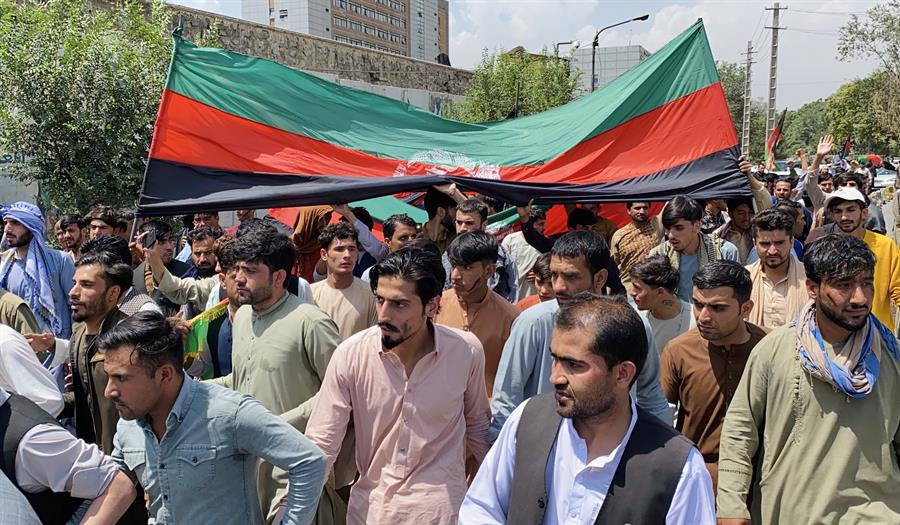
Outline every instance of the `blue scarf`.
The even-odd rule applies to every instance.
[[[56,313],[52,282],[58,275],[59,269],[55,260],[49,256],[49,251],[44,238],[44,220],[40,209],[33,204],[19,201],[0,210],[4,219],[9,218],[16,220],[28,229],[32,236],[24,264],[24,278],[26,285],[23,298],[43,326],[49,327],[54,334],[59,336],[62,330],[62,322]],[[15,248],[7,252],[0,263],[0,287],[7,289],[10,272],[15,263]]]
[[[900,359],[897,342],[892,332],[870,313],[866,324],[858,330],[854,331],[834,359],[830,358],[825,348],[825,344],[815,322],[815,303],[811,300],[799,314],[793,325],[798,338],[797,342],[801,365],[805,371],[814,377],[831,385],[837,390],[852,398],[861,398],[869,394],[874,388],[879,374],[882,355],[885,349],[894,360]]]

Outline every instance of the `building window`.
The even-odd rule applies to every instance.
[[[284,19],[288,17],[288,10],[286,9],[281,9],[279,12],[279,17],[280,19]]]

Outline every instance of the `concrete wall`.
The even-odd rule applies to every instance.
[[[473,76],[470,71],[444,66],[434,63],[367,49],[342,43],[175,5],[169,5],[177,14],[183,16],[185,38],[194,39],[214,25],[218,26],[222,48],[270,59],[291,67],[311,72],[333,74],[342,79],[362,82],[374,85],[428,91],[437,94],[463,95]]]

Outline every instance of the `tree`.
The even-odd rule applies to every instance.
[[[890,129],[890,123],[881,118],[873,108],[876,98],[881,91],[886,73],[880,72],[863,79],[853,81],[840,86],[837,91],[828,98],[826,104],[826,112],[829,129],[839,142],[850,136],[854,139],[856,152],[881,153],[896,151],[898,147],[898,135]]]
[[[467,122],[485,122],[505,119],[517,108],[517,117],[541,112],[567,103],[575,98],[575,91],[581,72],[572,66],[568,60],[548,53],[545,48],[540,54],[529,54],[519,48],[509,53],[499,52],[491,55],[484,49],[481,62],[475,69],[471,83],[465,94],[465,100],[450,107],[449,118]],[[519,93],[517,107],[516,100],[517,88]]]
[[[900,137],[900,0],[891,0],[868,10],[864,19],[856,15],[851,16],[849,22],[841,27],[838,48],[838,57],[845,61],[855,58],[874,58],[880,63],[880,69],[870,79],[875,80],[872,84],[864,86],[870,96],[867,100],[869,104],[867,109],[877,121],[879,131],[887,132],[892,140],[892,147],[897,148],[897,137]]]
[[[743,125],[744,95],[746,72],[744,67],[732,62],[720,61],[717,64],[718,75],[720,79],[735,129],[739,137],[741,136]]]
[[[779,149],[779,153],[784,157],[792,155],[798,148],[802,148],[809,152],[814,151],[821,136],[829,133],[826,111],[827,101],[820,99],[808,103],[793,111],[788,111],[785,121],[785,127]]]
[[[0,0],[0,138],[3,148],[27,159],[12,166],[13,176],[27,182],[37,181],[40,185],[43,206],[63,212],[82,212],[99,203],[120,207],[134,205],[141,183],[155,115],[164,83],[171,51],[171,13],[160,1],[148,6],[130,2],[118,5],[109,10],[91,9],[85,0],[56,0],[45,3],[18,2],[14,0]]]

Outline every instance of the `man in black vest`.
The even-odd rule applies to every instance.
[[[128,478],[111,459],[103,455],[97,447],[74,437],[42,409],[26,398],[0,389],[0,472],[22,493],[43,524],[62,524],[79,515],[84,514],[82,523],[115,523],[124,513],[134,499],[136,492]],[[16,510],[3,505],[0,509],[5,514]]]
[[[642,320],[634,310],[621,300],[584,291],[569,300],[554,320],[551,347],[553,361],[550,379],[555,391],[535,396],[515,409],[506,422],[470,488],[460,511],[460,525],[513,523],[518,525],[563,523],[664,524],[715,524],[715,511],[711,480],[701,456],[691,443],[666,424],[636,405],[629,392],[649,353]]]

